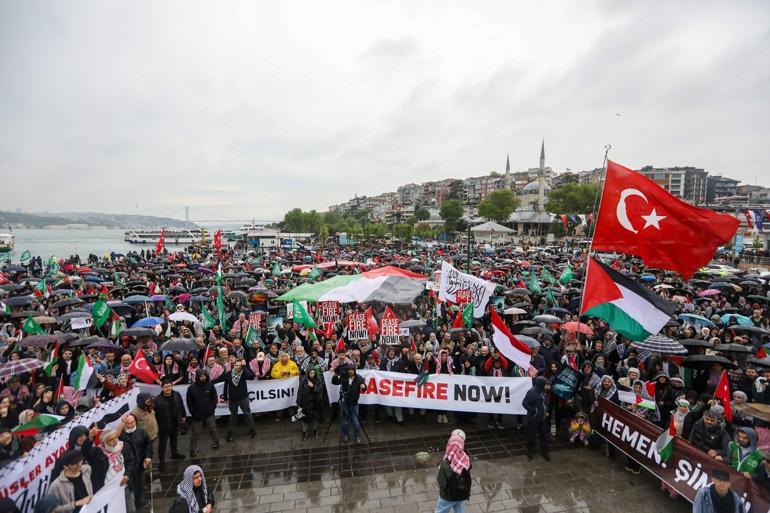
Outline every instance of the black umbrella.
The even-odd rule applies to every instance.
[[[57,317],[60,323],[77,318],[91,318],[92,316],[90,312],[81,310],[74,310],[62,315]]]
[[[767,357],[763,358],[749,358],[747,361],[748,364],[760,367],[766,368],[770,368],[770,357]]]
[[[185,338],[173,338],[160,345],[159,349],[161,351],[165,351],[172,352],[176,351],[185,352],[189,352],[197,350],[198,346],[193,339]]]
[[[558,307],[552,307],[547,310],[547,312],[555,313],[556,315],[563,314],[561,315],[566,315],[571,313],[570,311],[564,308]]]
[[[684,367],[705,370],[710,369],[713,363],[718,363],[727,368],[733,368],[734,366],[733,362],[724,357],[716,355],[695,355],[687,357],[683,360],[681,365]]]
[[[155,332],[153,329],[141,327],[137,327],[135,328],[129,328],[124,330],[120,332],[120,336],[138,337],[149,336],[154,336]]]
[[[85,302],[79,298],[71,297],[54,302],[50,307],[53,308],[59,309],[71,306],[82,304]]]
[[[26,306],[39,303],[35,297],[31,296],[14,296],[16,297],[11,297],[3,301],[7,306],[11,307],[22,306]]]
[[[533,327],[527,327],[521,330],[519,333],[526,335],[532,336],[540,334],[549,334],[553,333],[552,331],[539,326],[535,326]]]
[[[707,341],[700,339],[683,339],[677,341],[685,347],[689,348],[704,347],[711,348],[714,346]]]
[[[528,289],[524,288],[515,288],[506,293],[506,295],[517,296],[529,296],[531,293]]]
[[[750,333],[756,335],[770,335],[770,332],[764,329],[755,326],[745,325],[732,325],[727,328],[733,331],[738,332]]]
[[[44,347],[57,341],[60,338],[56,335],[50,334],[44,335],[33,335],[25,337],[16,343],[22,347]]]
[[[741,353],[745,354],[750,353],[754,353],[753,349],[743,345],[734,343],[727,344],[720,344],[713,347],[714,350],[724,353],[734,353],[736,354]]]
[[[105,339],[101,339],[97,341],[90,344],[85,348],[89,349],[94,348],[104,353],[113,352],[117,354],[121,354],[126,353],[125,349]]]

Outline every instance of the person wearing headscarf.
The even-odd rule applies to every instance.
[[[297,406],[300,408],[303,415],[301,418],[302,432],[302,441],[306,440],[310,434],[312,429],[312,437],[316,438],[317,434],[319,413],[321,406],[321,399],[323,395],[323,388],[321,382],[322,378],[318,374],[316,368],[313,367],[308,370],[307,374],[300,379],[297,394]]]
[[[56,414],[65,417],[61,420],[60,424],[64,424],[68,422],[74,418],[75,412],[70,403],[65,400],[59,400],[56,405]]]
[[[90,475],[94,492],[99,491],[104,485],[107,472],[107,459],[103,454],[99,448],[94,446],[93,441],[98,431],[95,427],[89,430],[87,427],[80,425],[71,429],[69,435],[69,448],[80,452],[91,469]],[[62,470],[62,460],[60,459],[55,464],[51,476],[52,480],[56,478]]]
[[[202,469],[196,465],[191,465],[185,469],[182,481],[178,485],[176,489],[176,496],[169,510],[169,513],[211,513],[215,503],[215,499],[212,491],[207,485]]]
[[[439,494],[435,510],[436,513],[447,513],[451,511],[463,513],[465,502],[470,496],[470,486],[472,482],[470,474],[471,464],[470,457],[464,448],[466,435],[461,429],[455,429],[450,435],[437,477],[438,490]]]
[[[664,372],[659,372],[654,378],[655,386],[655,401],[661,417],[658,425],[663,428],[669,426],[670,412],[675,408],[675,399],[674,394],[668,374]]]

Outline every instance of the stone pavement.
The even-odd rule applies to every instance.
[[[153,484],[154,510],[159,513],[167,512],[185,466],[194,462],[203,468],[208,483],[215,491],[218,513],[253,512],[333,513],[352,512],[413,513],[434,511],[437,495],[436,474],[446,441],[454,425],[422,422],[416,419],[403,428],[391,423],[366,425],[372,443],[340,445],[338,423],[333,424],[327,442],[322,441],[323,429],[316,440],[301,442],[299,424],[292,424],[286,419],[277,424],[270,415],[257,420],[259,436],[252,441],[243,428],[232,443],[222,442],[219,450],[211,450],[207,442],[202,444],[198,458],[169,462],[165,472],[155,472]],[[622,453],[612,462],[600,451],[571,447],[560,440],[552,441],[552,462],[547,462],[538,455],[530,462],[525,458],[524,431],[512,427],[492,431],[481,420],[462,426],[467,432],[466,446],[473,459],[473,493],[465,511],[469,513],[504,511],[526,513],[574,511],[589,512],[690,512],[692,506],[683,499],[672,499],[659,490],[659,482],[644,471],[637,477],[624,470]],[[422,450],[430,454],[427,463],[419,463],[414,455]],[[189,436],[181,436],[180,451],[187,454]]]

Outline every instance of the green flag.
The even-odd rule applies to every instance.
[[[20,261],[22,264],[26,264],[31,258],[32,256],[29,250],[25,250],[20,256]]]
[[[226,314],[223,296],[222,281],[222,273],[221,262],[218,266],[216,275],[217,291],[216,306],[217,304],[218,320],[220,325],[223,332],[227,332],[228,327]]]
[[[97,329],[101,328],[110,317],[111,315],[111,311],[109,307],[105,301],[100,299],[93,305],[92,312],[93,324]]]
[[[35,288],[34,295],[39,298],[48,297],[48,290],[45,278],[42,278],[37,284]]]
[[[113,280],[115,287],[119,287],[120,288],[124,287],[124,284],[120,279],[116,271],[113,274]]]
[[[542,273],[542,277],[544,281],[545,281],[551,285],[554,285],[556,282],[556,280],[546,267],[543,267]]]
[[[202,317],[201,328],[205,330],[211,329],[215,326],[217,322],[215,318],[209,312],[208,308],[204,307],[202,309]]]
[[[58,273],[60,269],[57,259],[55,255],[52,255],[49,260],[48,265],[49,268],[48,271],[49,274],[54,275]]]
[[[314,280],[318,279],[321,275],[321,272],[314,266],[308,276],[309,279],[313,279]]]
[[[558,304],[551,290],[548,290],[546,294],[546,298],[551,302],[554,307],[558,306]]]
[[[12,314],[11,313],[11,311],[10,307],[3,302],[0,302],[0,312],[2,312],[8,315]]]
[[[470,301],[462,311],[462,319],[463,323],[466,328],[471,329],[473,326],[474,314],[473,316],[474,310],[474,304]]]
[[[293,307],[292,311],[293,315],[293,321],[298,324],[308,327],[316,328],[317,326],[314,320],[313,320],[305,309],[298,301],[294,300],[293,303]]]
[[[572,280],[574,276],[573,272],[572,267],[568,264],[561,274],[559,281],[563,284],[565,284]]]
[[[255,345],[259,345],[260,339],[258,331],[254,329],[250,324],[249,326],[244,341],[245,346],[251,348],[255,347]]]
[[[277,276],[281,274],[281,268],[277,261],[276,261],[273,266],[271,272],[271,273],[273,276]]]
[[[537,280],[536,272],[532,272],[531,275],[530,280],[529,287],[528,287],[531,292],[537,293],[541,293],[543,291],[542,290]]]
[[[40,325],[30,316],[25,321],[23,325],[23,330],[25,334],[32,335],[40,335],[44,334],[44,331]]]

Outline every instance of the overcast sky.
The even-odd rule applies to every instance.
[[[610,158],[629,167],[692,165],[749,182],[770,186],[770,1],[730,2],[690,1],[672,2],[574,1],[536,2],[308,1],[264,2],[120,1],[9,1],[0,2],[0,178],[3,210],[19,207],[27,211],[83,210],[183,217],[185,204],[192,208],[191,218],[278,219],[291,207],[323,209],[354,196],[391,191],[401,184],[503,171],[507,152],[514,171],[537,166],[541,139],[545,137],[547,164],[558,171],[591,169],[601,164],[604,144],[612,144]]]

